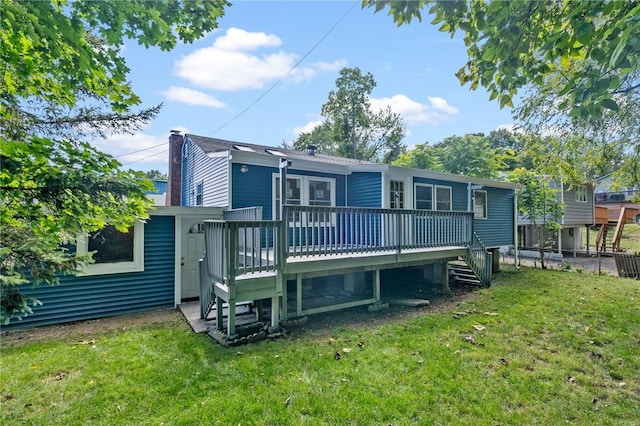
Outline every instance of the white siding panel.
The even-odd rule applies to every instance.
[[[185,148],[186,158],[186,163],[182,166],[186,167],[188,177],[183,184],[185,191],[183,205],[190,206],[196,206],[196,187],[199,182],[203,182],[203,202],[202,206],[209,207],[225,207],[229,206],[229,159],[226,157],[212,158],[208,157],[202,149],[193,143],[189,141],[189,146]]]

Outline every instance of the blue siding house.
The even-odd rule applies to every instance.
[[[230,141],[175,132],[170,138],[170,158],[176,159],[169,169],[169,191],[175,191],[171,202],[184,206],[217,206],[230,212],[256,208],[262,220],[205,221],[206,255],[200,268],[200,292],[201,314],[204,319],[214,308],[221,314],[223,301],[229,304],[228,335],[235,335],[233,305],[240,300],[271,299],[272,326],[289,317],[380,302],[380,272],[387,269],[410,268],[422,270],[424,278],[448,286],[452,261],[465,261],[480,283],[488,285],[491,279],[492,253],[517,241],[516,184],[317,154],[312,146],[305,152],[241,142]],[[313,304],[318,297],[333,300],[329,305]],[[220,316],[217,326],[224,327]]]

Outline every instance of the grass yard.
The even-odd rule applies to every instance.
[[[292,331],[288,337],[225,350],[206,336],[193,334],[177,312],[165,323],[135,325],[108,331],[95,330],[93,334],[42,341],[3,339],[0,376],[1,424],[59,425],[262,424],[278,425],[309,424],[408,425],[412,424],[511,425],[639,425],[640,413],[640,285],[638,281],[571,272],[507,269],[497,277],[497,284],[438,309],[431,308],[399,321],[380,321],[386,313],[371,314],[372,321],[355,327],[343,325],[318,331]]]

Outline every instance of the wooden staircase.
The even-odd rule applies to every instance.
[[[467,264],[459,262],[449,262],[449,281],[450,285],[482,287],[483,283],[474,272]]]
[[[599,253],[606,253],[608,248],[611,248],[611,253],[617,253],[620,249],[620,242],[626,219],[626,208],[622,207],[617,221],[611,221],[601,224],[596,240],[596,246]],[[613,228],[613,232],[609,231]]]

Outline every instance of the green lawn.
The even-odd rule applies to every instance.
[[[444,309],[431,309],[403,321],[383,322],[385,313],[371,314],[373,321],[356,328],[343,326],[314,332],[292,333],[288,337],[235,348],[221,348],[205,335],[194,335],[178,314],[166,323],[126,327],[117,331],[97,332],[90,338],[69,337],[57,341],[2,343],[0,379],[0,423],[9,425],[166,424],[274,425],[305,424],[411,425],[415,424],[528,425],[536,424],[637,425],[640,418],[640,286],[638,281],[570,272],[508,269],[500,274],[494,287],[477,292]]]

